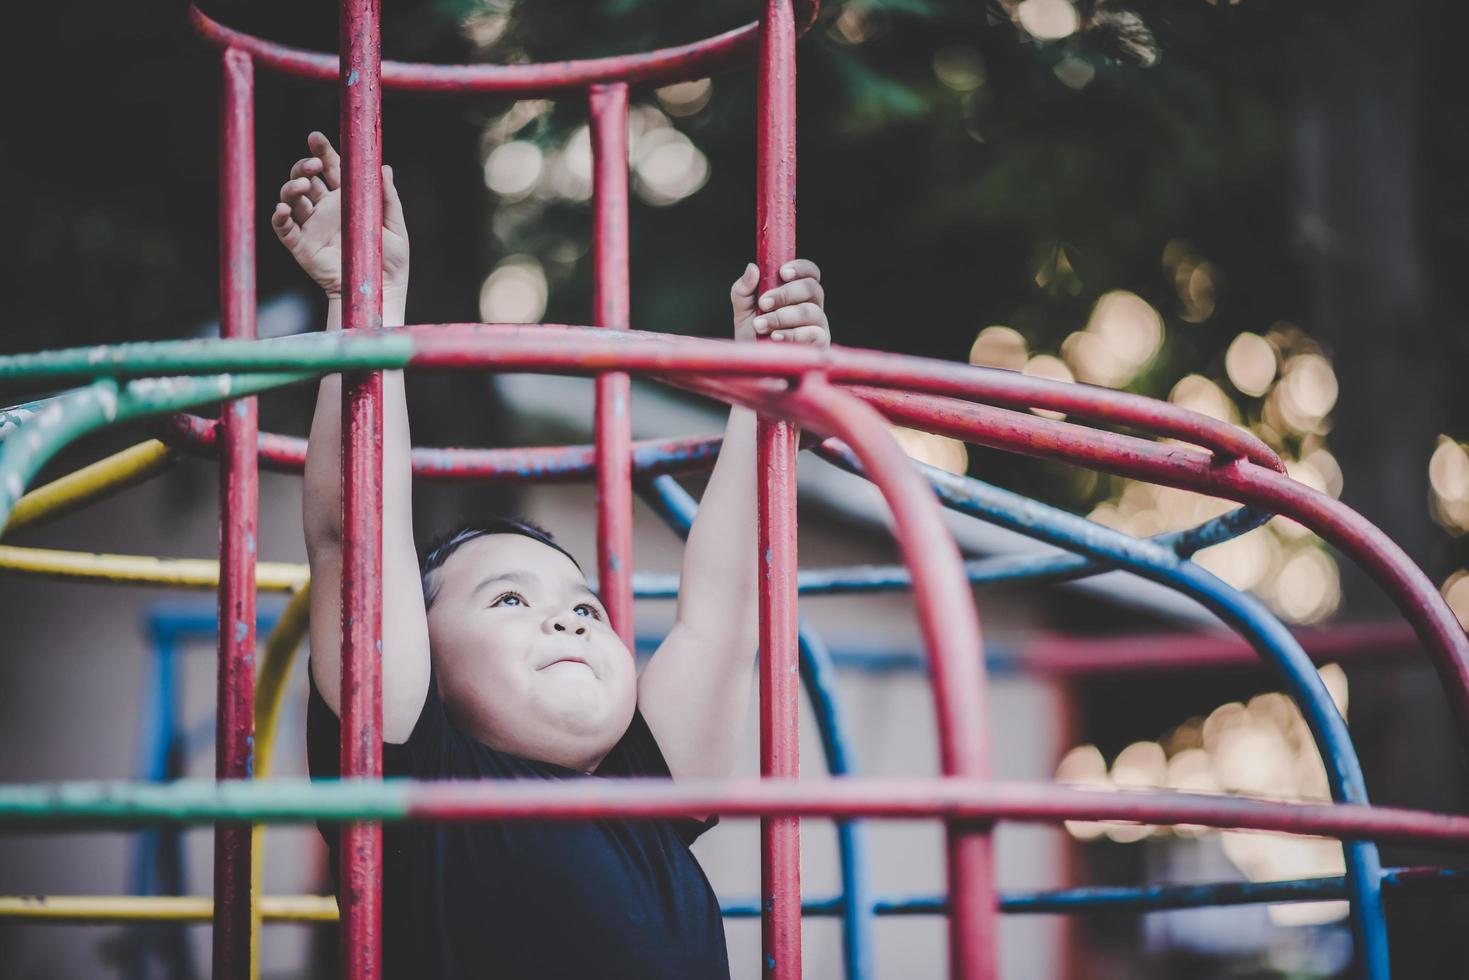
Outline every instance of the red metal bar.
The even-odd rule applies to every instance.
[[[809,379],[783,401],[809,418],[812,426],[838,435],[858,453],[869,476],[882,491],[892,511],[897,538],[912,574],[914,598],[929,660],[943,773],[982,780],[990,776],[987,691],[979,621],[961,556],[930,487],[888,432],[879,413],[817,378]],[[989,980],[996,976],[998,935],[992,843],[989,825],[955,821],[947,824],[947,856],[951,977]]]
[[[437,65],[388,62],[382,64],[382,82],[389,89],[441,92],[446,94],[495,93],[525,97],[577,90],[594,84],[617,82],[657,86],[704,77],[751,62],[756,48],[758,27],[755,23],[693,43],[636,54],[595,59],[521,65]],[[222,47],[233,46],[250,53],[262,68],[294,76],[323,81],[338,78],[338,58],[330,54],[307,51],[270,42],[225,27],[191,6],[188,17],[195,31],[207,42]],[[802,35],[815,23],[819,0],[797,0],[797,14]]]
[[[781,780],[677,781],[642,779],[614,780],[421,782],[405,787],[408,819],[447,821],[516,819],[561,820],[664,818],[695,813],[717,813],[730,818],[752,818],[767,814],[828,818],[925,819],[1050,823],[1075,820],[1132,822],[1154,825],[1190,824],[1338,838],[1437,844],[1469,851],[1469,817],[1398,808],[1349,804],[1272,802],[1238,797],[1151,791],[1108,792],[1036,783],[974,780],[950,777],[923,779],[860,779],[840,777],[816,781]]]
[[[503,483],[578,481],[591,477],[597,469],[595,445],[489,448],[415,448],[411,451],[414,477],[425,480]],[[717,457],[723,439],[719,435],[673,439],[639,440],[632,442],[629,450],[638,476],[708,472]],[[217,421],[181,413],[168,419],[158,436],[173,447],[195,454],[211,455],[217,452]],[[264,432],[257,438],[261,468],[279,472],[302,472],[306,448],[305,439]]]
[[[1393,540],[1343,503],[1274,471],[1239,460],[1222,464],[1193,448],[1161,445],[949,399],[939,399],[875,390],[859,392],[893,420],[975,443],[1075,463],[1123,475],[1250,503],[1295,519],[1350,556],[1377,581],[1399,607],[1425,645],[1446,690],[1462,744],[1469,747],[1469,638],[1430,580]]]
[[[342,494],[343,502],[341,709],[341,773],[346,778],[381,777],[382,525],[382,373],[375,371],[345,376],[343,380]],[[378,0],[342,0],[339,43],[341,52],[340,136],[343,153],[343,325],[347,330],[382,327],[380,44]],[[367,980],[381,976],[382,840],[380,823],[347,823],[342,826],[339,901],[341,909],[340,959],[343,976],[351,980]]]
[[[721,375],[797,375],[819,370],[832,381],[855,382],[984,401],[1013,408],[1044,408],[1081,418],[1130,427],[1209,448],[1224,459],[1246,458],[1272,470],[1285,471],[1278,455],[1251,432],[1178,406],[1122,391],[1032,377],[1009,371],[856,348],[744,344],[637,331],[598,335],[593,328],[566,325],[454,324],[408,328],[414,335],[415,353],[409,364],[415,367],[580,373],[619,368],[639,372]]]
[[[761,583],[759,605],[760,764],[763,778],[796,778],[799,774],[799,719],[796,464],[798,434],[794,425],[782,419],[759,416],[756,427],[757,544]],[[762,292],[781,285],[780,266],[796,258],[796,33],[789,0],[765,0],[759,33],[757,116],[757,231],[755,252]],[[772,816],[761,819],[762,975],[771,980],[800,980],[801,968],[800,818]]]
[[[1240,637],[1226,633],[1171,632],[1151,634],[1131,634],[1100,638],[1085,638],[1043,633],[1023,643],[1013,661],[1019,669],[1029,672],[1071,676],[1128,673],[1160,674],[1165,672],[1210,669],[1263,669],[1259,653]],[[1393,621],[1377,623],[1356,623],[1294,631],[1295,636],[1314,663],[1323,664],[1336,661],[1402,663],[1421,652],[1423,646],[1408,623]]]
[[[627,372],[605,372],[596,377],[595,434],[597,477],[599,590],[613,627],[630,651],[635,648],[632,584],[632,468],[630,411],[630,380]],[[594,304],[598,326],[618,330],[629,329],[627,85],[617,83],[593,86],[589,93],[590,133],[594,163]]]
[[[258,509],[258,480],[256,454],[257,404],[253,396],[225,403],[220,421],[220,575],[218,593],[219,628],[217,682],[216,779],[246,780],[253,776],[254,660],[256,642],[255,573]],[[221,82],[220,195],[221,331],[225,338],[252,339],[256,336],[253,85],[253,65],[247,53],[231,49],[223,53]],[[243,980],[249,976],[251,939],[251,824],[222,822],[214,830],[214,882],[215,908],[212,947],[213,976],[222,980]]]

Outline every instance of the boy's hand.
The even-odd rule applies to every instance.
[[[779,276],[784,284],[756,297],[760,272],[752,262],[730,289],[736,341],[751,341],[760,336],[769,336],[772,341],[798,343],[826,347],[830,344],[829,326],[824,308],[824,292],[820,283],[820,270],[809,260],[795,259],[781,266]]]
[[[310,156],[298,160],[290,170],[290,179],[281,187],[281,198],[270,221],[278,237],[306,273],[332,298],[340,298],[342,289],[341,207],[341,159],[326,137],[315,131],[307,139]],[[390,167],[382,167],[383,206],[383,288],[385,293],[406,293],[409,269],[409,241],[401,204]]]

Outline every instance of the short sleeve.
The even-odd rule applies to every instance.
[[[423,706],[407,741],[401,744],[383,742],[383,773],[385,777],[414,776],[429,777],[437,767],[433,764],[452,752],[457,732],[453,729],[437,690],[436,679],[431,673]],[[307,732],[309,773],[313,779],[327,779],[340,777],[341,721],[325,701],[316,684],[313,672],[308,669],[309,693]]]
[[[608,754],[596,771],[596,776],[613,777],[648,777],[671,778],[671,772],[656,739],[639,709],[635,709],[632,719],[622,738]],[[717,814],[702,820],[689,817],[675,818],[670,821],[679,837],[687,844],[691,844],[700,836],[720,822]]]

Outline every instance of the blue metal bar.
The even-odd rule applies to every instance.
[[[843,894],[834,900],[843,921],[843,954],[848,980],[864,980],[875,975],[873,924],[866,860],[865,831],[859,821],[835,820]],[[828,771],[835,776],[855,773],[854,761],[849,757],[847,730],[836,689],[836,672],[832,657],[817,632],[801,618],[798,630],[799,663],[802,682],[810,701],[822,743]],[[639,482],[638,491],[648,505],[680,536],[686,538],[699,505],[670,475]],[[759,917],[759,902],[752,904],[752,917]]]
[[[1057,890],[1002,892],[1000,910],[1010,914],[1072,914],[1096,911],[1141,913],[1224,906],[1341,900],[1348,897],[1345,875],[1265,882],[1235,881],[1149,885],[1137,887],[1085,887]],[[1383,870],[1382,885],[1398,894],[1419,896],[1469,893],[1469,869],[1406,867]],[[879,916],[919,916],[947,914],[947,899],[941,895],[877,897],[873,902],[873,913]],[[841,895],[803,902],[803,916],[834,917],[843,909]],[[759,916],[758,904],[753,898],[724,903],[722,911],[727,918],[753,918]]]
[[[1276,670],[1299,707],[1325,763],[1333,798],[1339,802],[1368,803],[1365,783],[1346,725],[1307,655],[1283,624],[1253,597],[1231,587],[1173,549],[1154,541],[1139,539],[993,485],[918,463],[945,506],[1129,571],[1190,595],[1243,635]],[[1358,963],[1363,975],[1373,980],[1385,980],[1391,974],[1381,888],[1381,867],[1376,846],[1370,842],[1343,843]],[[851,472],[862,475],[861,463],[849,452],[829,449],[822,454]]]
[[[1116,564],[1078,554],[1066,553],[1043,555],[1000,556],[966,561],[965,566],[971,584],[985,586],[1028,584],[1053,584],[1081,579],[1117,569]],[[911,577],[905,565],[859,565],[840,568],[803,570],[798,575],[798,587],[801,595],[858,593],[905,590],[911,587]],[[1266,523],[1272,515],[1252,507],[1240,507],[1188,530],[1158,535],[1150,540],[1183,557],[1241,535]],[[678,576],[674,574],[635,573],[632,578],[636,599],[671,599],[677,596]],[[834,458],[823,449],[823,456]]]

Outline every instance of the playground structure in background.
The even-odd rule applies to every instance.
[[[331,898],[259,894],[263,824],[342,820],[340,959],[347,978],[380,976],[382,820],[646,818],[695,811],[761,818],[761,897],[725,913],[761,916],[763,974],[783,980],[800,977],[802,914],[841,915],[848,976],[870,977],[873,914],[947,915],[951,975],[967,979],[995,977],[998,912],[1169,908],[1343,897],[1349,900],[1358,972],[1375,980],[1389,976],[1384,890],[1463,889],[1465,876],[1447,869],[1382,869],[1376,840],[1469,846],[1469,818],[1371,806],[1345,723],[1297,638],[1254,598],[1223,583],[1189,558],[1283,513],[1311,529],[1365,569],[1395,601],[1439,672],[1462,741],[1469,746],[1469,639],[1433,585],[1389,538],[1338,501],[1287,477],[1279,457],[1255,436],[1206,416],[1130,393],[876,351],[690,339],[629,329],[627,116],[629,86],[685,82],[755,61],[759,75],[757,260],[766,290],[795,251],[795,42],[817,17],[815,0],[764,0],[760,21],[697,43],[637,55],[536,65],[444,66],[381,63],[375,0],[342,0],[340,57],[295,50],[238,33],[191,9],[194,30],[221,51],[221,340],[126,344],[0,357],[0,384],[86,382],[85,386],[0,412],[0,530],[41,523],[157,474],[179,455],[216,456],[221,468],[221,548],[219,562],[86,554],[0,546],[0,568],[63,577],[219,588],[216,780],[0,786],[0,826],[99,827],[202,823],[215,825],[214,897],[0,898],[0,916],[38,921],[213,921],[213,976],[226,980],[252,975],[262,921],[337,919]],[[718,438],[632,442],[627,407],[632,372],[758,411],[760,605],[760,781],[631,780],[525,784],[381,782],[380,371],[400,369],[595,375],[596,437],[592,446],[413,450],[419,479],[499,481],[596,480],[598,504],[598,587],[617,633],[632,647],[632,599],[672,595],[671,582],[632,574],[631,506],[635,490],[675,529],[686,532],[696,506],[672,476],[709,468],[720,449]],[[1121,568],[1177,589],[1215,612],[1256,650],[1300,708],[1325,764],[1334,804],[1293,804],[1159,791],[1121,794],[990,780],[984,659],[972,584],[1067,581]],[[588,98],[594,165],[594,326],[458,324],[381,329],[380,95],[383,87],[453,94]],[[308,582],[303,568],[256,561],[258,467],[300,471],[305,441],[257,431],[256,395],[344,371],[344,505],[342,782],[316,783],[267,779],[284,681],[305,628]],[[340,85],[346,305],[343,333],[255,340],[253,74],[256,67]],[[1055,823],[1080,820],[1196,825],[1330,836],[1345,840],[1346,874],[1339,878],[1111,888],[1005,895],[996,892],[990,829],[1000,820]],[[929,662],[943,775],[934,779],[866,780],[852,776],[827,650],[798,617],[799,592],[911,588]],[[1244,506],[1187,530],[1141,540],[988,484],[911,462],[889,433],[887,423],[1234,500]],[[875,483],[888,504],[907,567],[796,571],[794,457],[801,446]],[[883,901],[868,892],[858,818],[935,818],[945,823],[947,895]],[[47,460],[75,439],[106,426],[158,416],[158,437],[28,493],[24,490]],[[1067,552],[962,561],[938,505],[1016,530]],[[803,905],[799,877],[801,817],[837,819],[843,892]],[[799,685],[809,693],[834,781],[797,782]],[[290,594],[255,671],[258,590]],[[222,401],[217,421],[180,413]]]

